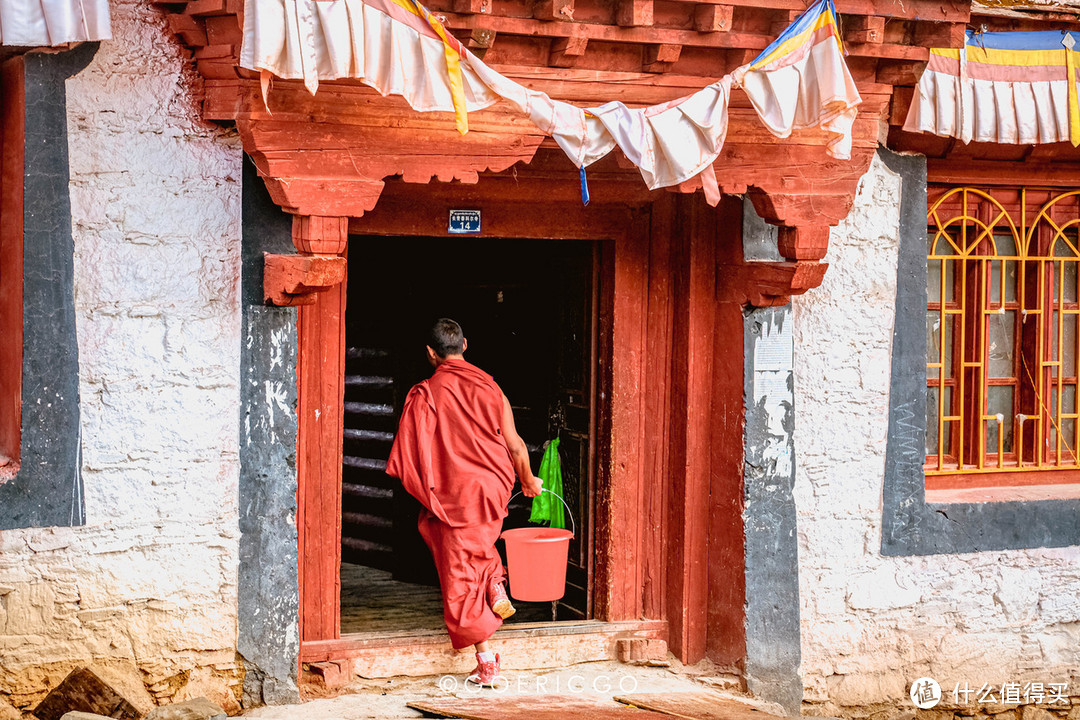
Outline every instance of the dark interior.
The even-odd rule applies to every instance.
[[[518,612],[508,623],[591,617],[588,569],[592,487],[590,378],[593,361],[594,247],[587,242],[461,238],[406,238],[352,237],[349,244],[342,534],[342,633],[440,628],[441,610],[433,562],[415,526],[420,505],[383,471],[408,388],[432,374],[425,355],[426,334],[433,320],[448,316],[460,322],[469,343],[465,359],[493,375],[513,405],[518,432],[529,446],[534,473],[538,470],[545,441],[559,436],[565,499],[577,524],[577,535],[571,544],[566,596],[556,604],[515,602]],[[512,500],[504,528],[527,526],[531,500],[520,496]]]

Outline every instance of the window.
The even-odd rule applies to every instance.
[[[1080,482],[1077,357],[1080,346],[1078,288],[1080,250],[1080,190],[1000,189],[932,188],[929,195],[926,316],[927,350],[926,376],[927,408],[925,473],[927,489],[1060,484]]]

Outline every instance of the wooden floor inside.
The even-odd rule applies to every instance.
[[[341,563],[341,634],[394,632],[399,631],[420,631],[445,632],[441,595],[438,587],[395,581],[390,572],[360,565]],[[517,613],[506,620],[507,624],[551,621],[553,603],[527,603],[513,600]]]

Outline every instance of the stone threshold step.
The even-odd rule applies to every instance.
[[[503,668],[509,670],[545,669],[601,660],[658,660],[667,658],[667,622],[659,620],[604,622],[599,621],[523,623],[502,628],[491,639],[493,649],[501,655]],[[326,670],[324,663],[333,663],[345,678],[355,674],[365,678],[416,677],[449,673],[467,673],[475,667],[475,656],[469,651],[455,652],[445,632],[419,631],[349,634],[337,639],[301,643],[301,661],[306,664],[324,666],[313,670]],[[327,678],[327,685],[338,684]]]

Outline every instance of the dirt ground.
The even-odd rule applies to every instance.
[[[452,697],[471,698],[481,696],[557,694],[582,697],[605,698],[637,692],[682,692],[708,688],[776,714],[784,715],[780,708],[750,700],[740,693],[729,677],[716,675],[709,666],[683,667],[674,662],[668,667],[635,666],[614,662],[582,663],[558,670],[504,672],[505,686],[497,689],[478,689],[464,684],[464,676],[453,675],[412,678],[403,677],[367,680],[359,678],[337,697],[311,700],[303,704],[256,708],[245,713],[245,717],[267,720],[359,720],[363,718],[398,720],[423,717],[420,713],[407,707],[408,702]]]

